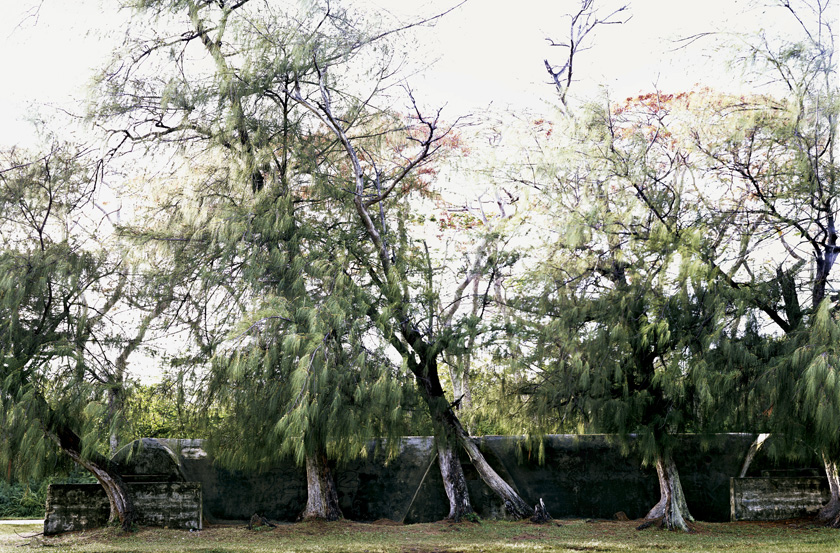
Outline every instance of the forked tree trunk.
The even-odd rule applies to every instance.
[[[669,530],[680,530],[690,532],[687,522],[695,519],[690,515],[681,485],[677,467],[669,454],[661,454],[657,456],[656,464],[661,496],[660,500],[645,517],[646,522],[638,527],[641,529],[656,524]]]
[[[503,501],[507,514],[514,519],[523,519],[531,517],[534,512],[534,508],[530,507],[522,498],[490,465],[470,436],[459,425],[458,439],[461,445],[466,451],[483,482]]]
[[[339,506],[337,491],[332,473],[329,467],[327,458],[322,452],[306,456],[307,496],[307,503],[304,511],[301,515],[301,519],[305,520],[318,519],[333,521],[341,519],[343,516]]]
[[[436,438],[439,465],[445,490],[449,501],[450,510],[447,519],[456,522],[460,521],[466,516],[474,513],[469,496],[466,481],[455,445],[452,440],[445,440]]]
[[[442,413],[444,419],[457,439],[459,444],[464,448],[482,480],[503,502],[506,511],[509,516],[515,519],[529,518],[534,513],[534,509],[530,507],[512,487],[493,469],[472,439],[462,426],[457,416],[450,407]]]
[[[819,520],[826,522],[828,526],[835,528],[840,528],[840,474],[838,474],[838,462],[831,460],[825,453],[822,455],[830,490],[830,499],[821,509],[818,514]]]
[[[507,515],[514,519],[522,519],[530,517],[534,512],[512,487],[505,482],[488,463],[483,455],[461,424],[457,415],[446,400],[437,373],[437,364],[435,359],[430,359],[425,371],[409,360],[409,366],[414,374],[421,392],[426,402],[436,427],[436,433],[446,433],[435,438],[446,440],[447,436],[452,436],[456,442],[464,448],[482,480],[503,502]]]
[[[489,465],[484,456],[463,427],[456,413],[446,400],[438,376],[436,359],[430,358],[424,366],[419,366],[409,359],[409,366],[414,374],[421,392],[426,402],[438,433],[445,432],[445,436],[436,436],[436,439],[445,439],[451,435],[467,453],[483,482],[502,500],[508,516],[514,519],[530,518],[535,512],[503,478]]]

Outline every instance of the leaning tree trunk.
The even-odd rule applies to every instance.
[[[304,520],[318,519],[331,521],[340,520],[343,516],[339,506],[337,490],[332,473],[329,467],[327,457],[321,452],[306,455],[307,495],[307,504],[300,518]]]
[[[689,512],[682,488],[677,468],[670,454],[659,454],[656,461],[656,465],[659,482],[661,498],[645,517],[646,522],[638,528],[641,529],[656,524],[669,530],[681,530],[686,532],[690,531],[686,521],[695,521]]]
[[[484,483],[502,500],[508,516],[514,519],[524,519],[535,515],[540,505],[532,509],[508,483],[504,481],[486,460],[484,456],[461,424],[459,418],[447,400],[439,379],[437,359],[420,340],[408,340],[413,343],[415,351],[422,352],[421,358],[422,364],[409,357],[409,367],[415,377],[419,390],[427,405],[438,432],[444,428],[445,435],[435,437],[441,439],[451,436],[463,447]],[[404,335],[417,339],[416,335],[404,331]]]
[[[739,475],[740,479],[746,477],[746,475],[752,462],[766,440],[771,435],[767,433],[760,433],[751,445],[746,456]]]
[[[58,446],[64,452],[74,461],[92,474],[103,488],[108,498],[110,507],[109,524],[118,521],[123,531],[131,531],[136,515],[133,503],[125,483],[111,461],[99,454],[94,454],[89,457],[84,457],[81,452],[81,440],[78,435],[66,426],[61,425],[57,428],[50,429],[46,432]]]
[[[838,473],[838,467],[837,462],[832,460],[825,454],[822,455],[830,490],[830,499],[820,510],[818,516],[820,520],[835,528],[840,528],[840,476]]]
[[[505,509],[508,515],[515,519],[522,519],[531,517],[534,513],[534,508],[530,507],[514,489],[493,469],[472,439],[461,425],[459,420],[453,414],[456,433],[460,444],[464,448],[484,483],[503,501]]]
[[[420,356],[425,363],[421,364],[409,357],[409,367],[414,375],[420,392],[428,407],[438,433],[444,428],[445,436],[436,436],[437,439],[443,439],[451,435],[465,450],[484,483],[502,500],[508,516],[514,519],[530,518],[535,512],[503,478],[489,465],[484,456],[461,424],[457,415],[446,399],[443,389],[440,383],[436,356],[430,355],[425,345],[416,343],[415,351],[420,351],[425,354]]]
[[[437,444],[438,460],[445,491],[449,501],[450,510],[446,519],[457,522],[474,513],[469,496],[466,481],[457,451],[456,445],[452,439],[445,439],[440,436],[435,439]],[[446,433],[438,431],[438,435]]]

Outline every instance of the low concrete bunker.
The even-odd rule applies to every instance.
[[[136,521],[139,525],[164,527],[191,530],[199,530],[203,529],[201,484],[197,482],[145,482],[127,484],[136,512]],[[109,503],[106,495],[100,484],[54,484],[49,487],[45,512],[44,535],[52,535],[64,532],[100,527],[107,524],[109,516]]]

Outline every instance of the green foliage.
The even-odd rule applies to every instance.
[[[175,379],[168,376],[156,385],[137,384],[128,390],[122,416],[125,422],[121,427],[120,443],[127,443],[140,438],[181,438],[199,436],[206,430],[195,412],[197,406],[192,404],[183,386]],[[218,414],[212,412],[212,405],[211,411],[205,411],[201,419],[210,420]]]
[[[387,62],[387,39],[380,40],[369,56],[356,56],[375,33],[368,22],[340,6],[316,2],[294,6],[242,4],[234,10],[224,4],[185,2],[146,2],[136,5],[135,36],[142,36],[150,14],[170,22],[177,36],[190,36],[183,47],[207,63],[185,68],[181,57],[171,56],[166,41],[134,44],[155,67],[155,76],[123,58],[114,65],[121,78],[101,80],[102,100],[92,112],[126,128],[152,152],[165,152],[176,143],[176,157],[188,161],[172,190],[157,182],[162,197],[128,233],[140,241],[160,241],[161,258],[169,256],[168,287],[185,292],[178,306],[178,323],[188,327],[199,351],[192,362],[176,368],[182,376],[194,369],[198,386],[196,408],[215,413],[200,422],[219,448],[219,459],[231,466],[264,467],[279,456],[290,456],[302,464],[307,456],[323,452],[335,460],[366,454],[366,439],[398,433],[412,416],[404,369],[385,354],[387,339],[370,317],[379,299],[369,285],[369,268],[358,261],[370,255],[370,245],[359,239],[359,229],[347,221],[354,212],[347,191],[347,163],[340,155],[340,145],[298,100],[301,84],[318,83],[320,78],[341,105],[342,121],[370,133],[364,144],[368,154],[389,151],[388,135],[405,124],[394,116],[364,107],[358,78],[370,76],[375,87]],[[153,120],[167,121],[168,129],[148,123]]]
[[[102,406],[96,384],[101,381],[102,357],[91,356],[88,347],[96,341],[105,348],[108,334],[103,327],[103,317],[110,307],[108,300],[113,267],[106,252],[98,248],[96,235],[69,231],[87,218],[99,173],[82,152],[70,145],[56,145],[45,154],[35,155],[12,150],[3,154],[3,165],[10,168],[0,172],[0,233],[2,240],[0,253],[0,361],[0,464],[13,463],[18,478],[39,477],[54,455],[53,442],[64,428],[73,428],[85,437],[79,446],[83,455],[102,447],[102,436],[90,433],[101,420]]]
[[[31,481],[27,485],[0,481],[0,518],[43,518],[48,483],[45,479],[34,489]]]

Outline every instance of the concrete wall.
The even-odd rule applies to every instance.
[[[780,520],[815,515],[830,497],[827,479],[823,477],[754,477],[752,478],[731,478],[730,486],[731,520]]]
[[[642,517],[660,499],[654,467],[643,467],[640,456],[634,452],[624,456],[615,440],[605,435],[557,435],[545,437],[545,463],[538,463],[536,452],[528,452],[518,437],[493,436],[476,439],[491,465],[532,505],[542,498],[554,517],[611,518],[620,510],[632,518]],[[127,477],[144,478],[143,472],[160,478],[202,482],[205,518],[211,522],[248,520],[254,512],[276,520],[294,521],[303,509],[306,501],[305,474],[290,462],[278,462],[275,468],[258,474],[229,470],[216,465],[203,449],[201,440],[143,440],[126,447],[116,458]],[[392,519],[408,523],[440,520],[449,512],[431,437],[409,437],[399,440],[399,454],[386,460],[372,443],[365,458],[334,467],[340,502],[345,517],[356,520]],[[674,454],[692,515],[701,520],[725,521],[730,519],[730,478],[738,475],[754,435],[728,434],[711,437],[683,436],[682,445]],[[466,457],[461,458],[474,507],[485,518],[503,516],[502,505],[480,479]],[[787,468],[759,455],[752,465],[751,474],[770,469]]]
[[[150,483],[127,483],[136,511],[136,522],[140,525],[199,530],[203,528],[201,484],[196,482],[166,482]],[[48,535],[103,526],[107,523],[110,509],[107,497],[102,487],[98,484],[54,484],[49,486],[46,505],[46,514],[43,532]]]

